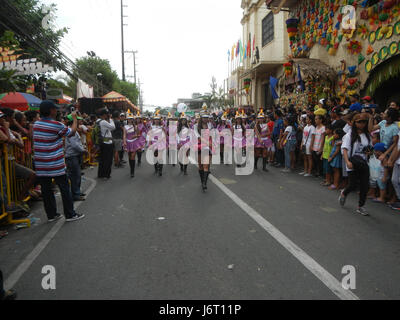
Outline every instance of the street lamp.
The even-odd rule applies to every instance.
[[[103,96],[103,88],[102,81],[101,79],[103,75],[102,73],[98,73],[97,76],[98,80],[100,77],[101,90],[102,88],[101,93],[100,97],[101,96]],[[98,87],[98,94],[100,93],[99,90],[100,92],[99,88],[99,84]]]

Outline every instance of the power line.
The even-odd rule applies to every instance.
[[[33,39],[29,32],[23,28],[20,24],[9,19],[9,17],[3,17],[7,20],[13,24],[19,31],[20,36],[25,35],[23,36],[28,37],[24,40],[28,42],[40,52],[41,52],[51,60],[52,60],[54,65],[55,65],[60,69],[66,72],[71,78],[76,79],[78,78],[73,74],[73,71],[78,72],[78,77],[80,72],[80,74],[91,80],[91,82],[98,85],[98,81],[90,74],[83,70],[80,70],[79,66],[77,65],[62,52],[58,48],[54,48],[55,43],[50,40],[45,38],[41,39],[47,45],[48,51],[43,48],[43,43],[37,39]],[[24,15],[20,12],[6,0],[4,1],[12,11],[17,15],[24,20],[25,24],[33,28],[37,27],[31,24],[27,15]],[[49,56],[49,51],[60,60],[61,61],[54,60],[54,56]],[[3,23],[2,23],[6,28],[11,30],[16,31],[15,29],[9,27]],[[43,18],[35,12],[34,12],[38,17]],[[68,63],[69,67],[74,71],[68,70]],[[111,90],[110,89],[106,87],[107,90]]]

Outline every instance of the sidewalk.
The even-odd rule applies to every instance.
[[[0,239],[0,268],[6,278],[14,271],[21,262],[35,247],[45,236],[51,229],[54,225],[54,223],[48,223],[42,201],[40,201],[31,203],[31,214],[30,216],[32,224],[30,228],[16,229],[15,225],[6,226],[0,227],[0,231],[7,231],[8,235]],[[85,169],[85,176],[82,176],[82,190],[85,194],[91,185],[91,182],[85,177],[90,175],[91,171],[96,169]],[[58,212],[62,214],[63,213],[62,204],[62,200],[59,192],[57,192],[56,197]]]

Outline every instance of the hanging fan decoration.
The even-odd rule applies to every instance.
[[[246,94],[248,94],[250,90],[251,83],[251,79],[247,78],[248,79],[244,79],[244,87]]]
[[[288,77],[292,75],[293,71],[293,64],[292,62],[288,62],[284,64],[283,63],[284,70],[286,77]]]
[[[295,41],[296,40],[296,36],[298,32],[298,28],[299,20],[295,18],[291,18],[291,19],[286,20],[287,30],[289,37],[289,38],[291,41]]]

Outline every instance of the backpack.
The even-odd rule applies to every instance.
[[[99,123],[101,122],[96,122],[94,129],[92,131],[92,140],[94,145],[96,146],[100,146],[103,142],[103,138],[101,134],[101,129]]]

